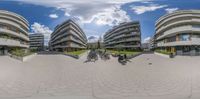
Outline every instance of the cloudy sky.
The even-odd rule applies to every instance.
[[[81,26],[88,37],[97,37],[102,36],[109,29],[118,24],[122,22],[134,21],[136,20],[140,21],[141,26],[142,38],[143,42],[147,41],[154,33],[154,25],[156,20],[161,16],[167,13],[170,13],[176,10],[196,9],[200,9],[200,0],[0,0],[0,9],[5,10],[11,11],[19,14],[25,17],[29,21],[30,27],[30,33],[43,33],[45,36],[46,45],[49,39],[50,34],[54,29],[55,26],[70,18],[74,20]]]

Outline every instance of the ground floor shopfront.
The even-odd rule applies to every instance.
[[[122,50],[131,51],[141,51],[142,50],[141,47],[105,47],[105,49],[111,50],[115,50],[124,51]]]
[[[168,52],[174,53],[176,55],[182,55],[195,56],[200,55],[200,46],[194,45],[190,45],[192,46],[177,46],[165,47],[157,48],[161,50],[166,50]]]
[[[6,55],[8,52],[8,48],[6,47],[0,46],[0,55]]]

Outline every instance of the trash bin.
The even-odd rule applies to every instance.
[[[171,58],[175,58],[174,57],[173,53],[170,53],[169,57]]]

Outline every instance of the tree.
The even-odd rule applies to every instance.
[[[100,41],[98,39],[97,45],[97,49],[100,49],[101,48],[100,43]]]

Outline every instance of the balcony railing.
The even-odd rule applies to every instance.
[[[140,41],[140,38],[138,37],[133,37],[135,38],[130,38],[116,41],[109,42],[108,44],[105,45],[117,44],[118,43],[129,42],[136,41]]]
[[[6,23],[10,25],[12,25],[18,28],[26,34],[27,34],[29,33],[18,24],[14,22],[2,19],[0,19],[0,21]]]
[[[157,43],[158,48],[159,47],[172,46],[178,46],[191,45],[200,45],[200,38],[192,38],[191,40],[187,41],[177,41],[165,43],[163,42]]]
[[[19,41],[5,38],[0,38],[0,45],[5,46],[15,46],[28,48],[29,46],[29,45]]]
[[[28,41],[29,40],[28,36],[25,36],[25,35],[21,33],[21,34],[14,32],[10,30],[0,28],[0,32],[2,32],[6,33],[10,35],[16,36],[23,39]]]
[[[179,33],[191,33],[195,31],[196,32],[200,32],[200,28],[196,28],[191,26],[192,25],[190,25],[186,26],[176,27],[164,32],[164,34],[156,39],[159,40],[169,35],[172,35],[170,36],[175,35]]]

